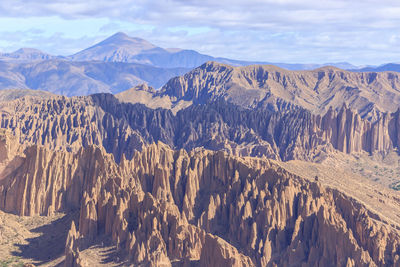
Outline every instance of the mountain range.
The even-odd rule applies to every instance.
[[[150,108],[140,103],[133,104],[120,95],[103,94],[75,97],[56,96],[46,93],[35,95],[32,90],[5,92],[0,100],[0,205],[1,233],[7,242],[0,243],[0,257],[18,256],[23,262],[52,266],[112,266],[116,265],[155,266],[289,266],[301,263],[305,266],[398,266],[400,249],[399,200],[397,192],[388,188],[398,181],[399,169],[391,166],[400,160],[396,153],[400,143],[400,112],[394,112],[369,120],[344,105],[337,111],[332,109],[319,113],[283,100],[275,102],[278,109],[256,104],[253,91],[249,90],[249,96],[238,102],[229,93],[236,86],[228,87],[224,82],[231,83],[236,71],[249,83],[261,82],[252,90],[261,90],[262,79],[249,79],[254,67],[241,67],[233,70],[220,63],[208,63],[184,76],[172,81],[160,91],[142,86],[133,91],[147,102],[147,95],[160,93],[173,104],[178,100],[192,103],[174,111],[168,108]],[[205,94],[200,86],[215,84]],[[291,74],[275,68],[282,78]],[[246,96],[246,88],[241,87],[239,96]],[[377,159],[390,156],[388,164]],[[305,74],[311,82],[314,73]],[[346,79],[346,72],[335,75]],[[366,177],[372,170],[376,176]],[[195,80],[199,73],[203,79]]]
[[[172,78],[183,74],[207,62],[212,61],[234,66],[263,65],[274,65],[289,70],[307,70],[316,69],[327,65],[359,72],[366,72],[399,71],[399,64],[389,64],[376,67],[370,67],[362,68],[346,63],[306,64],[295,64],[260,62],[243,61],[205,55],[192,50],[178,49],[164,49],[142,39],[132,37],[120,32],[88,48],[69,56],[53,56],[35,49],[23,48],[11,53],[0,54],[0,89],[29,89],[46,91],[67,96],[82,95],[105,92],[110,93],[118,93],[143,83],[157,89],[161,87]]]
[[[323,66],[310,70],[290,70],[274,65],[256,64],[211,57],[188,50],[161,48],[143,40],[120,33],[69,57],[51,56],[36,50],[26,49],[3,55],[0,64],[0,85],[4,90],[0,90],[0,265],[9,266],[200,266],[263,266],[400,266],[400,154],[400,75],[395,64],[369,69],[344,70],[333,66]]]
[[[243,67],[234,67],[224,64],[213,62],[208,62],[183,75],[171,79],[159,90],[155,90],[146,86],[137,86],[116,95],[121,101],[137,103],[142,103],[153,108],[168,108],[176,111],[192,104],[204,104],[210,101],[223,100],[247,108],[257,108],[262,107],[276,112],[283,108],[290,108],[301,107],[310,111],[315,114],[324,114],[331,108],[338,111],[344,105],[358,112],[362,118],[374,121],[387,112],[395,112],[400,106],[400,72],[351,72],[332,67],[325,67],[310,71],[290,71],[271,65],[254,65]]]
[[[117,93],[130,88],[138,84],[147,83],[157,88],[163,85],[172,77],[180,75],[188,71],[188,69],[182,68],[170,68],[166,69],[133,63],[86,61],[79,62],[56,59],[51,59],[32,62],[25,62],[19,63],[7,61],[0,62],[0,88],[5,89],[27,89],[47,91],[56,94],[69,96],[74,95],[85,95],[104,92],[109,93]]]
[[[259,61],[247,61],[237,60],[219,57],[214,57],[191,50],[176,48],[161,48],[143,39],[135,37],[131,37],[121,32],[119,32],[106,39],[88,48],[69,56],[54,56],[33,48],[22,48],[14,52],[0,54],[0,60],[11,61],[34,61],[54,59],[61,59],[73,61],[92,61],[115,62],[134,63],[148,65],[163,68],[185,68],[189,69],[197,67],[208,61],[214,61],[227,64],[234,66],[241,66],[257,64],[269,64],[274,65],[291,70],[312,69],[324,66],[330,65],[346,69],[358,69],[358,67],[346,62],[336,63],[314,64],[303,64],[275,63]]]
[[[228,64],[234,66],[241,66],[257,64],[270,64],[293,70],[308,69],[320,67],[326,65],[333,65],[339,67],[348,69],[357,67],[346,62],[342,63],[312,64],[296,64],[274,63],[258,61],[244,61],[206,55],[197,52],[193,50],[188,50],[176,48],[174,49],[165,49],[154,45],[143,39],[130,37],[123,33],[119,32],[103,41],[73,55],[66,58],[76,61],[81,61],[96,60],[110,62],[121,62],[145,64],[165,68],[175,68],[179,67],[188,68],[194,68],[199,66],[208,61],[213,61]]]

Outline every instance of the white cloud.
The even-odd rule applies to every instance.
[[[118,0],[114,1],[104,0],[52,0],[2,0],[0,4],[0,17],[16,18],[57,16],[75,23],[88,18],[106,19],[109,23],[98,24],[96,33],[90,28],[78,37],[72,37],[67,34],[61,35],[58,44],[55,38],[52,43],[65,52],[84,48],[85,43],[80,45],[74,40],[96,40],[116,31],[122,30],[134,35],[148,39],[159,45],[170,47],[192,48],[211,55],[253,60],[303,62],[342,61],[350,61],[363,64],[380,63],[387,61],[400,61],[398,41],[398,27],[400,23],[400,2],[389,0],[318,0],[248,0],[244,1],[232,0],[202,0],[161,0],[157,1],[139,0]],[[72,44],[65,44],[70,39]],[[45,26],[39,30],[46,31]],[[78,47],[72,48],[73,44]],[[50,35],[55,36],[54,32]]]

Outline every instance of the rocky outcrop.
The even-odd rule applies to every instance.
[[[384,114],[374,122],[362,119],[360,115],[345,106],[337,111],[331,108],[323,115],[314,115],[306,110],[289,106],[280,106],[280,112],[275,112],[265,108],[247,109],[222,101],[201,105],[193,105],[174,114],[169,110],[161,109],[151,109],[139,104],[120,103],[113,95],[102,94],[89,97],[73,98],[58,97],[47,99],[28,97],[1,104],[0,108],[2,116],[0,122],[1,128],[5,129],[19,141],[22,146],[39,144],[53,150],[78,152],[80,148],[95,145],[103,147],[107,153],[112,153],[116,161],[120,161],[123,155],[128,159],[132,158],[135,151],[139,151],[147,144],[160,141],[175,149],[183,148],[189,150],[201,147],[213,150],[222,150],[238,156],[253,156],[284,160],[298,159],[311,160],[318,154],[328,153],[333,149],[348,153],[365,151],[371,153],[387,153],[399,146],[399,111],[391,114]]]
[[[334,67],[325,67],[310,71],[290,71],[271,65],[255,65],[244,67],[236,67],[214,62],[208,62],[184,75],[172,79],[158,92],[159,96],[170,96],[174,104],[184,100],[199,104],[222,99],[243,107],[252,108],[262,106],[276,109],[281,100],[304,108],[316,114],[323,114],[331,107],[338,109],[345,103],[352,109],[357,111],[362,117],[371,120],[379,119],[380,113],[397,111],[400,101],[400,81],[398,72],[354,72],[342,70]]]
[[[75,267],[84,266],[80,257],[79,250],[79,232],[77,232],[76,227],[74,221],[72,221],[71,228],[68,233],[65,250],[65,258],[64,262],[65,266],[70,266]]]
[[[65,266],[86,266],[85,251],[98,241],[99,236],[110,239],[124,263],[140,266],[297,266],[400,266],[400,226],[395,222],[389,221],[368,205],[335,189],[323,187],[318,181],[310,182],[285,170],[266,158],[281,160],[299,159],[313,160],[316,156],[336,150],[347,153],[364,152],[385,154],[400,146],[400,111],[381,114],[373,120],[364,119],[355,111],[344,105],[339,109],[331,108],[323,115],[317,115],[292,103],[259,95],[259,87],[268,88],[269,78],[296,87],[293,79],[278,72],[273,74],[251,67],[242,70],[239,77],[236,69],[206,64],[201,83],[185,84],[183,78],[177,78],[173,93],[198,103],[174,113],[168,109],[152,109],[140,104],[123,103],[110,94],[71,98],[50,96],[45,98],[31,96],[0,102],[0,210],[26,216],[75,211],[80,215],[71,225],[65,248]],[[226,91],[235,87],[218,87],[220,83],[234,76],[254,86],[237,106]],[[327,78],[336,85],[338,76],[349,79],[345,74],[337,71]],[[258,98],[265,99],[246,108],[243,104]],[[213,86],[213,98],[201,88]],[[145,96],[157,93],[148,88],[142,88]],[[227,101],[201,102],[206,99],[223,99],[228,95]],[[220,75],[216,81],[210,73],[217,71]],[[327,83],[326,76],[320,76],[320,84]],[[304,77],[303,83],[312,83]]]
[[[75,154],[61,151],[51,151],[41,146],[33,146],[27,148],[22,155],[19,155],[12,159],[1,174],[0,185],[0,209],[6,211],[28,216],[37,214],[44,215],[48,215],[52,214],[56,211],[64,211],[68,209],[75,209],[81,207],[81,200],[85,191],[93,188],[96,179],[105,178],[109,176],[112,171],[106,162],[115,162],[111,155],[104,155],[99,148],[91,147],[82,149]]]
[[[271,266],[275,264],[281,266],[303,263],[307,265],[340,266],[367,266],[371,265],[390,266],[399,264],[399,232],[376,214],[357,201],[339,192],[305,180],[288,172],[265,159],[235,157],[226,153],[203,150],[188,152],[181,150],[175,151],[161,143],[146,146],[141,152],[136,152],[130,161],[123,156],[119,165],[104,149],[88,147],[77,152],[50,152],[45,148],[36,146],[26,149],[25,156],[20,158],[22,165],[12,165],[14,174],[1,179],[0,196],[8,211],[26,215],[45,214],[51,211],[61,211],[73,207],[80,210],[78,230],[72,224],[66,245],[67,265],[84,264],[79,251],[84,250],[93,243],[98,235],[109,236],[128,261],[134,264],[149,264],[153,266],[170,266],[172,262],[184,264],[199,262],[207,265],[213,260],[238,266]],[[28,166],[36,171],[31,171],[23,166]],[[22,176],[17,173],[29,174]]]
[[[118,162],[123,153],[130,158],[135,150],[140,150],[144,142],[139,134],[134,130],[124,121],[119,121],[111,114],[105,112],[94,103],[91,98],[76,98],[56,97],[48,99],[44,99],[32,97],[26,97],[9,102],[5,102],[1,104],[1,128],[8,129],[22,145],[41,145],[53,150],[60,150],[77,152],[80,148],[92,145],[98,145],[106,148],[107,152],[113,153]],[[110,95],[104,95],[104,97],[109,97],[116,99]],[[100,96],[97,99],[101,100]]]
[[[205,240],[204,247],[200,259],[200,266],[229,266],[236,267],[255,266],[249,257],[244,256],[238,253],[237,249],[222,239],[207,233]]]
[[[237,158],[220,152],[199,151],[188,154],[184,151],[172,151],[163,144],[149,146],[130,161],[122,160],[120,168],[131,171],[129,186],[118,186],[119,182],[104,184],[98,196],[92,194],[90,202],[94,202],[97,208],[81,209],[81,215],[91,209],[93,214],[97,213],[97,226],[90,227],[101,233],[109,234],[118,245],[128,253],[137,264],[147,262],[153,265],[169,265],[168,260],[187,262],[199,260],[205,264],[210,263],[210,257],[216,261],[240,266],[259,265],[292,265],[302,261],[305,265],[341,266],[398,265],[399,241],[399,232],[358,202],[335,190],[327,189],[316,183],[310,183],[275,166],[266,160]],[[86,215],[87,220],[81,220],[80,228],[85,229],[95,221],[93,215]],[[106,214],[117,214],[113,218]]]

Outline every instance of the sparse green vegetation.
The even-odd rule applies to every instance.
[[[10,260],[1,260],[0,263],[0,267],[8,267],[11,262]]]
[[[19,257],[14,257],[4,260],[0,260],[0,267],[11,267],[9,266],[16,267],[23,267],[24,265],[23,261],[22,263]]]

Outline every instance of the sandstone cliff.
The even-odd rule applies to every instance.
[[[134,264],[149,264],[153,266],[171,266],[172,262],[186,264],[197,262],[203,266],[213,266],[217,263],[235,266],[288,266],[299,264],[310,266],[399,266],[399,231],[359,202],[339,192],[305,180],[288,172],[265,159],[241,158],[224,153],[204,150],[188,152],[181,150],[174,151],[164,144],[159,143],[144,147],[129,160],[123,156],[119,164],[101,148],[88,147],[77,152],[49,152],[46,148],[35,146],[26,149],[20,159],[21,165],[13,166],[17,175],[9,175],[0,180],[0,203],[20,203],[7,206],[8,211],[29,215],[69,209],[73,207],[80,210],[79,227],[72,224],[66,246],[66,266],[84,264],[79,253],[93,243],[98,235],[109,235],[121,251],[125,251],[126,260]],[[22,166],[28,166],[36,170],[32,174]]]
[[[280,160],[299,159],[312,160],[318,153],[329,153],[335,149],[346,153],[363,152],[386,154],[400,145],[400,111],[382,114],[374,121],[364,119],[356,112],[344,105],[338,110],[330,109],[323,115],[316,115],[307,110],[281,102],[279,112],[261,106],[251,110],[225,101],[190,106],[175,113],[166,109],[152,109],[140,104],[122,103],[112,95],[101,94],[88,97],[53,97],[43,98],[30,96],[0,103],[0,209],[18,215],[48,215],[58,212],[79,211],[80,216],[71,226],[65,248],[65,266],[84,266],[85,259],[82,253],[96,243],[99,236],[109,237],[126,262],[136,265],[167,266],[177,265],[210,266],[221,265],[244,266],[399,266],[399,224],[387,220],[363,203],[335,189],[326,188],[317,182],[310,182],[279,167],[264,157]]]
[[[400,112],[382,114],[376,121],[365,120],[357,113],[344,105],[337,111],[331,108],[323,115],[315,115],[308,111],[300,108],[282,106],[278,113],[264,108],[248,109],[223,101],[219,101],[202,105],[193,105],[181,110],[174,115],[169,109],[152,109],[140,104],[121,103],[113,95],[101,94],[89,97],[70,98],[58,97],[47,99],[28,97],[8,102],[0,103],[0,127],[10,132],[22,146],[39,144],[53,150],[78,152],[80,148],[92,145],[101,146],[119,162],[123,155],[128,159],[132,158],[135,151],[141,151],[143,146],[160,141],[175,149],[183,148],[189,150],[199,147],[215,150],[222,150],[238,156],[253,156],[284,160],[297,159],[311,160],[320,153],[328,153],[334,149],[347,153],[362,152],[386,154],[400,145]]]
[[[325,67],[310,71],[290,71],[269,65],[255,65],[244,67],[235,67],[214,62],[208,62],[182,76],[171,79],[161,90],[158,94],[162,96],[169,95],[174,103],[181,100],[190,101],[194,103],[205,103],[210,100],[224,99],[228,101],[244,107],[253,107],[263,106],[276,109],[280,101],[297,105],[309,110],[317,114],[325,113],[331,106],[335,109],[340,107],[345,103],[352,109],[356,110],[364,118],[375,120],[381,112],[395,112],[400,104],[400,77],[398,72],[354,72],[346,71],[332,67]]]

